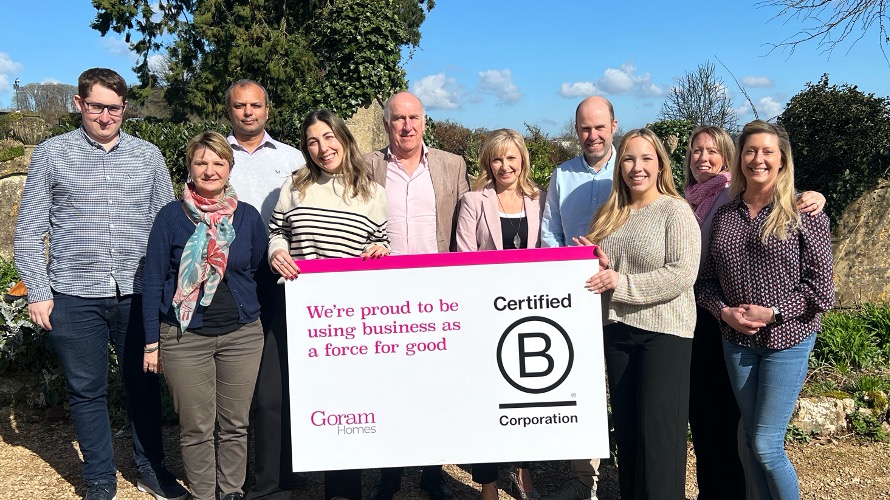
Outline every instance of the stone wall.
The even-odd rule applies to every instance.
[[[13,256],[13,239],[19,204],[31,156],[35,146],[25,146],[25,155],[9,161],[0,163],[0,259],[11,260]]]
[[[833,247],[835,266],[834,270],[837,295],[836,307],[851,307],[866,303],[890,303],[890,181],[884,179],[875,190],[869,191],[848,207],[834,231]]]
[[[373,101],[370,105],[359,109],[355,114],[346,121],[348,127],[355,137],[361,152],[365,153],[385,147],[388,143],[387,135],[383,126],[383,110],[381,105],[377,101]]]

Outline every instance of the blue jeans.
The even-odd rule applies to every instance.
[[[109,343],[114,345],[127,396],[127,409],[133,441],[134,458],[138,469],[160,465],[164,457],[161,431],[161,409],[158,375],[144,373],[142,369],[143,349],[145,345],[141,311],[141,295],[104,298],[84,298],[56,293],[50,320],[53,327],[49,334],[65,375],[71,415],[80,449],[84,459],[83,474],[88,485],[116,482],[116,469],[113,456],[112,435],[107,404]]]
[[[793,347],[778,350],[761,347],[745,347],[723,340],[724,355],[730,379],[739,407],[745,432],[748,451],[748,473],[758,498],[787,500],[800,498],[798,480],[795,470],[785,452],[784,439],[787,427],[807,372],[809,356],[815,342],[816,334],[814,333]]]

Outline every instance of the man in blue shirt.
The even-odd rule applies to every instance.
[[[151,493],[158,499],[185,499],[188,493],[164,467],[158,374],[143,371],[144,332],[141,311],[142,267],[148,237],[155,214],[173,198],[172,182],[158,147],[121,131],[128,87],[122,77],[112,70],[96,67],[80,74],[75,105],[82,114],[81,128],[43,141],[33,153],[18,215],[14,242],[15,264],[28,289],[29,319],[48,331],[65,375],[71,416],[84,462],[82,471],[88,487],[84,500],[114,500],[117,486],[107,402],[107,384],[109,341],[114,345],[127,393],[127,411],[131,426],[135,462],[139,471],[137,489]],[[47,262],[46,239],[49,245]]]
[[[588,234],[592,215],[607,199],[611,190],[615,160],[614,156],[613,137],[618,125],[612,105],[607,99],[594,95],[581,102],[576,109],[576,131],[583,151],[582,155],[562,163],[553,172],[549,186],[541,226],[543,247],[567,246],[572,243],[572,238]]]
[[[616,152],[612,141],[618,125],[612,104],[606,99],[598,96],[591,96],[582,101],[576,109],[575,127],[583,153],[577,157],[563,163],[554,170],[550,181],[541,224],[542,247],[566,246],[572,243],[572,238],[588,235],[593,214],[607,200],[612,188]],[[600,459],[572,460],[571,464],[577,478],[569,481],[559,493],[545,497],[545,500],[569,500],[596,499],[596,485]]]

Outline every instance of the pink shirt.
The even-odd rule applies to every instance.
[[[386,190],[389,211],[387,225],[387,231],[391,242],[393,254],[417,254],[438,253],[436,226],[436,208],[435,195],[427,157],[428,151],[425,144],[418,168],[409,176],[397,158],[387,149],[387,158]]]

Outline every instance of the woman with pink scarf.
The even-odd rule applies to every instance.
[[[703,308],[697,306],[697,321],[693,339],[689,418],[697,465],[698,500],[717,499],[746,500],[745,474],[739,454],[739,426],[740,412],[733,393],[724,359],[720,328],[714,316]],[[687,151],[685,166],[685,196],[694,211],[702,232],[702,246],[700,275],[708,254],[712,220],[717,209],[730,200],[728,186],[731,178],[727,163],[732,160],[735,152],[732,139],[723,129],[712,126],[703,126],[693,131]],[[817,212],[822,210],[826,200],[820,193],[808,191],[801,194],[797,204],[801,212]]]
[[[189,141],[186,149],[189,179],[183,190],[182,200],[169,203],[157,215],[148,240],[145,267],[143,306],[146,343],[143,368],[149,372],[164,371],[180,421],[182,460],[193,498],[197,500],[238,500],[242,498],[247,462],[247,433],[249,412],[263,347],[263,334],[259,319],[260,308],[253,276],[266,252],[268,241],[262,217],[253,206],[240,202],[228,181],[234,163],[233,152],[225,137],[215,132],[204,132]]]

